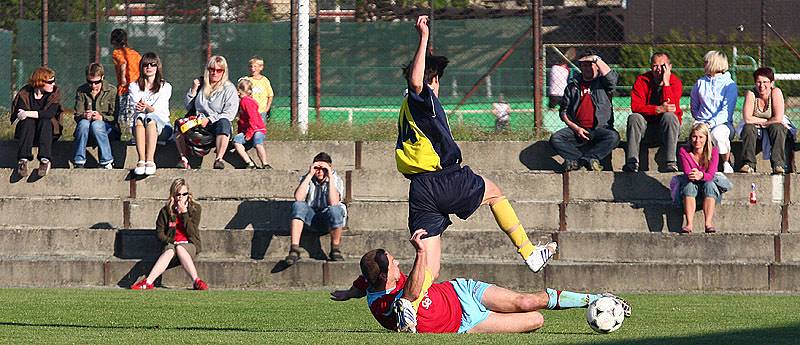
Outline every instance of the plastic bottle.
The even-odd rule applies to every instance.
[[[756,189],[756,185],[757,184],[753,183],[751,185],[751,191],[749,194],[749,202],[751,205],[755,205],[757,202]]]

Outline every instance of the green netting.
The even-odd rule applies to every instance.
[[[0,93],[1,97],[6,98],[10,100],[11,90],[10,91],[11,83],[11,78],[13,66],[12,63],[12,54],[13,32],[5,30],[0,30]],[[4,109],[10,106],[10,101],[8,102],[0,102],[0,109]]]

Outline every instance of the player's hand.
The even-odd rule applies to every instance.
[[[417,253],[421,253],[424,252],[424,247],[422,244],[422,236],[427,235],[427,231],[424,229],[419,229],[414,232],[409,240],[415,249]]]
[[[349,291],[350,290],[338,290],[331,292],[330,295],[331,300],[338,301],[345,301],[350,299],[351,297]]]
[[[429,28],[428,23],[429,19],[428,16],[423,15],[423,16],[418,16],[417,21],[415,26],[420,36],[428,36],[429,32]]]

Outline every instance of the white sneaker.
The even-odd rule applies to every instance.
[[[147,175],[154,175],[156,171],[156,166],[154,162],[150,161],[145,163],[144,174]]]
[[[549,261],[555,254],[557,250],[557,242],[550,242],[544,245],[536,245],[535,250],[525,261],[530,270],[531,270],[535,273],[537,273],[545,267]]]
[[[145,173],[145,162],[143,161],[138,161],[134,170],[134,174],[137,175],[144,175]]]
[[[108,163],[104,165],[102,165],[102,168],[106,170],[112,170],[113,168],[113,161],[112,163]]]
[[[735,171],[730,163],[730,162],[725,161],[723,165],[723,172],[727,174],[729,173],[733,173]]]
[[[602,294],[603,297],[608,297],[613,298],[620,302],[623,308],[624,314],[626,318],[631,316],[631,311],[632,309],[629,303],[625,300],[611,293],[607,292]]]
[[[416,316],[416,312],[411,302],[403,298],[399,298],[393,305],[394,310],[397,320],[397,332],[416,333],[416,327],[417,321]]]

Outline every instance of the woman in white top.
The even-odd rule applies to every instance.
[[[730,144],[733,134],[733,116],[738,95],[738,90],[728,71],[729,66],[726,54],[720,51],[712,51],[706,53],[704,57],[704,65],[705,75],[697,80],[691,92],[691,113],[696,123],[705,123],[709,127],[714,146],[718,148],[725,173],[733,173],[733,168],[731,164]]]
[[[134,122],[134,133],[138,157],[138,161],[134,170],[134,175],[151,175],[155,173],[156,169],[154,158],[158,136],[167,129],[170,136],[172,132],[169,116],[169,102],[172,92],[172,86],[163,79],[162,63],[155,53],[150,52],[143,55],[140,62],[140,75],[138,80],[129,85],[128,103]]]
[[[774,72],[769,67],[762,67],[753,72],[755,88],[746,92],[743,107],[743,122],[739,129],[743,147],[742,160],[743,164],[739,171],[747,173],[755,171],[755,161],[759,138],[765,156],[769,156],[771,162],[773,173],[780,174],[785,173],[785,148],[787,137],[787,132],[795,130],[784,113],[784,97],[780,88],[774,87]]]

